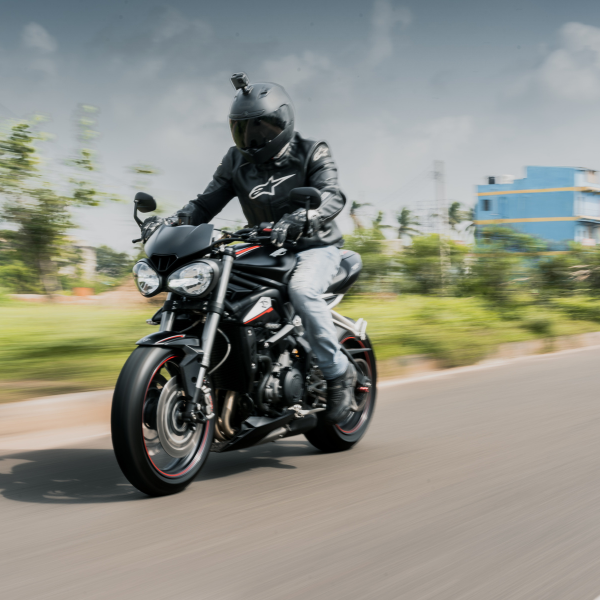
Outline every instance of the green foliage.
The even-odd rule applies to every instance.
[[[350,209],[350,216],[353,221],[354,225],[356,229],[361,229],[363,226],[358,216],[358,212],[362,207],[371,205],[371,203],[360,203],[356,201],[352,201]]]
[[[13,126],[7,138],[0,140],[0,193],[11,194],[20,189],[21,185],[35,175],[39,159],[36,154],[34,143],[35,138],[31,133],[32,124],[28,122],[20,122]]]
[[[398,227],[397,231],[399,240],[407,236],[411,238],[420,234],[419,230],[416,228],[420,226],[420,223],[417,218],[412,215],[412,211],[406,207],[403,207],[399,213],[397,213],[396,218],[398,223]]]
[[[557,310],[559,310],[565,314],[570,318],[575,320],[590,321],[600,323],[600,304],[597,299],[583,296],[584,297],[570,297],[556,298],[552,300],[551,306]]]
[[[46,303],[42,304],[15,303],[0,306],[0,358],[3,364],[0,382],[42,380],[47,384],[29,393],[29,397],[82,389],[100,389],[113,387],[119,372],[128,355],[135,348],[135,341],[152,330],[145,323],[145,319],[152,315],[155,309],[150,308],[134,309],[119,309]],[[3,386],[0,395],[4,401],[7,395]]]
[[[451,287],[455,286],[464,271],[464,260],[467,248],[452,241],[441,238],[435,234],[413,238],[413,243],[404,249],[397,260],[403,275],[403,291],[425,294],[439,293],[443,285]]]
[[[393,286],[394,276],[392,265],[392,257],[384,253],[385,249],[384,243],[385,237],[379,228],[359,228],[353,234],[345,237],[345,248],[360,253],[363,264],[363,268],[358,281],[352,288],[352,294],[374,291],[390,291]]]
[[[456,230],[456,226],[460,224],[463,220],[463,214],[460,208],[460,202],[455,201],[451,203],[451,204],[448,210],[448,222],[452,230]]]
[[[28,294],[39,294],[41,291],[36,274],[21,261],[16,261],[0,266],[0,281],[3,287],[13,293]]]
[[[554,323],[553,318],[547,313],[537,313],[537,312],[526,316],[523,320],[523,327],[535,334],[542,337],[548,337],[552,336],[554,327],[553,328]]]
[[[476,297],[469,298],[441,297],[426,295],[407,294],[394,297],[353,297],[343,302],[336,310],[354,319],[363,318],[368,321],[368,332],[380,360],[409,355],[426,355],[440,360],[443,366],[449,367],[471,364],[491,355],[499,344],[596,331],[600,320],[600,300],[586,300],[586,312],[580,312],[581,319],[575,320],[563,306],[551,306],[540,312],[533,310],[512,311],[513,319],[507,319],[505,311],[498,305]]]
[[[493,251],[507,251],[515,253],[537,253],[547,250],[547,244],[541,239],[518,231],[509,227],[494,226],[483,229],[482,238],[478,246],[483,249]]]
[[[50,173],[39,168],[42,163],[36,144],[46,136],[38,130],[39,119],[14,123],[6,136],[0,139],[0,191],[4,198],[0,213],[0,219],[12,227],[2,231],[0,243],[0,264],[6,266],[13,262],[13,268],[4,271],[7,277],[5,285],[15,290],[30,289],[42,290],[50,296],[60,290],[59,268],[75,254],[66,235],[74,226],[71,217],[71,209],[76,206],[97,206],[104,195],[86,178],[71,179],[72,194],[65,195],[55,190],[49,182]],[[68,164],[80,171],[88,173],[95,170],[92,149],[82,147]],[[89,142],[94,136],[92,119],[79,116],[79,142]],[[82,115],[92,114],[95,109],[82,107]],[[18,273],[28,277],[28,281],[18,281]]]
[[[96,271],[108,277],[117,278],[121,278],[130,272],[133,262],[130,256],[126,253],[119,253],[107,246],[103,245],[96,249],[96,258],[97,262]]]
[[[521,233],[509,228],[495,227],[485,230],[480,243],[476,245],[464,277],[459,287],[462,293],[468,295],[477,295],[501,304],[509,303],[514,295],[524,290],[530,289],[537,281],[536,262],[538,258],[537,254],[545,249],[545,244],[537,238]]]

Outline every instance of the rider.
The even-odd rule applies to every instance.
[[[265,222],[274,222],[270,241],[279,248],[287,241],[296,241],[297,265],[289,284],[290,299],[305,328],[305,334],[314,352],[321,370],[327,382],[327,420],[332,423],[342,422],[349,416],[357,374],[355,368],[341,351],[331,313],[321,296],[331,283],[340,266],[343,238],[334,220],[344,207],[346,199],[338,186],[337,169],[327,144],[306,139],[294,130],[294,109],[290,98],[282,86],[272,83],[249,83],[246,74],[240,73],[231,77],[236,91],[229,115],[229,124],[235,145],[229,149],[204,192],[176,213],[190,218],[193,225],[210,222],[236,195],[250,227]],[[290,202],[289,194],[292,189],[306,186],[317,188],[321,194],[322,205],[316,210],[297,209]]]

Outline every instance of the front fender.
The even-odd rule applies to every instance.
[[[201,345],[201,340],[197,337],[165,331],[159,331],[151,334],[137,341],[135,345],[142,346],[149,346],[178,349],[185,354],[179,364],[181,371],[182,381],[187,396],[193,397],[195,390],[197,378],[199,371],[203,353]]]

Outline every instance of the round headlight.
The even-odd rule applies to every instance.
[[[154,269],[145,261],[140,261],[133,266],[133,273],[136,284],[141,294],[145,296],[151,296],[160,291],[161,283],[161,279]]]
[[[172,273],[168,278],[167,286],[172,291],[182,295],[196,297],[200,296],[211,289],[215,273],[211,264],[204,262],[197,262],[185,266]]]

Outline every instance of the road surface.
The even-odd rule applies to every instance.
[[[300,437],[228,455],[212,455],[204,471],[183,495],[150,500],[133,490],[119,472],[107,436],[62,449],[5,452],[0,455],[0,597],[4,599],[178,599],[245,600],[260,599],[557,600],[594,600],[600,593],[600,349],[587,349],[414,382],[382,390],[374,421],[365,439],[351,452],[322,456]]]

